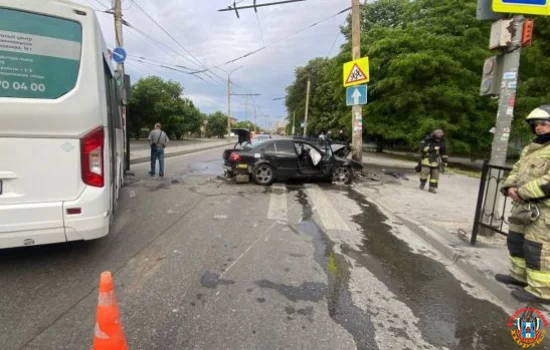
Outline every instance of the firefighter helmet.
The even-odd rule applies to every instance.
[[[548,120],[550,120],[550,105],[541,105],[530,112],[530,114],[526,117],[526,121],[529,123],[533,121]]]
[[[443,138],[444,134],[443,130],[439,129],[438,129],[436,130],[432,133],[432,134],[434,138],[439,139]]]

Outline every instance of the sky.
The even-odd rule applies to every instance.
[[[344,24],[348,11],[329,19],[333,15],[351,6],[351,0],[310,0],[258,8],[257,15],[252,8],[239,10],[240,19],[233,11],[217,11],[232,5],[233,0],[122,0],[123,18],[135,29],[124,27],[124,47],[129,56],[124,68],[134,83],[140,78],[152,75],[177,81],[184,87],[184,96],[190,99],[204,114],[219,111],[227,113],[227,72],[231,72],[232,94],[261,94],[253,97],[231,96],[231,115],[239,120],[254,120],[254,105],[256,106],[257,124],[263,127],[272,125],[277,120],[282,120],[288,115],[283,100],[272,100],[285,96],[285,88],[293,82],[295,68],[304,65],[314,57],[334,57],[346,39],[340,33],[339,27]],[[72,0],[75,2],[95,8],[100,22],[107,45],[112,49],[116,46],[113,14],[100,12],[112,7],[111,0]],[[221,65],[226,62],[258,49],[267,45],[263,50],[232,63]],[[236,0],[239,6],[253,5],[253,0]],[[211,68],[207,73],[190,74],[186,72],[199,71]],[[257,0],[258,4],[273,2],[281,0]],[[181,71],[159,67],[162,65],[176,68]],[[309,26],[320,21],[324,21],[304,31]],[[165,31],[157,26],[155,20]]]

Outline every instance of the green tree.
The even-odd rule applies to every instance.
[[[164,125],[163,128],[169,136],[170,135],[174,135],[176,139],[181,139],[185,131],[185,118],[182,116],[177,115],[173,115],[169,117],[168,118],[168,119]]]
[[[494,123],[496,102],[478,96],[483,60],[491,54],[487,49],[488,24],[477,21],[475,17],[476,5],[474,1],[428,0],[418,0],[411,2],[400,0],[382,0],[365,4],[362,8],[362,55],[370,57],[370,81],[368,89],[368,103],[364,108],[364,137],[376,139],[380,143],[405,142],[414,149],[420,139],[435,128],[444,128],[449,138],[450,147],[455,153],[474,154],[488,151],[492,135],[488,131]],[[351,132],[351,109],[344,104],[345,90],[342,85],[342,64],[352,59],[348,25],[341,29],[349,41],[342,46],[340,54],[331,59],[313,59],[307,66],[296,69],[295,81],[287,90],[287,107],[290,121],[293,110],[297,110],[305,103],[304,70],[316,68],[312,79],[309,130],[317,132],[321,129],[333,129],[344,125]]]
[[[239,121],[232,126],[234,128],[241,128],[248,129],[251,131],[255,131],[253,130],[259,131],[263,130],[258,126],[253,123],[245,120],[246,121]]]
[[[132,88],[132,97],[129,103],[129,122],[128,127],[134,136],[138,136],[142,128],[146,127],[151,128],[154,124],[158,122],[162,124],[164,129],[169,135],[174,136],[179,139],[187,132],[191,132],[195,133],[199,132],[202,121],[204,118],[202,114],[194,105],[192,101],[182,96],[184,90],[180,83],[172,81],[167,81],[155,76],[140,79]]]
[[[227,133],[227,116],[223,113],[218,111],[208,116],[208,123],[206,129],[208,137],[215,136],[219,138],[223,138]]]

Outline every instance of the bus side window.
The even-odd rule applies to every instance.
[[[108,121],[112,120],[113,111],[112,104],[112,77],[109,70],[105,65],[105,62],[104,65],[104,76],[105,80],[106,98],[107,105]]]
[[[116,79],[112,75],[108,66],[104,62],[104,70],[106,89],[108,109],[108,116],[109,120],[113,123],[113,127],[116,129],[122,128],[121,116],[119,106],[120,108],[120,100],[116,83]]]
[[[122,121],[121,108],[122,104],[121,101],[121,97],[119,93],[120,91],[117,86],[116,83],[116,79],[113,77],[111,80],[112,92],[112,96],[113,106],[112,104],[114,121],[115,128],[120,129],[122,128]]]

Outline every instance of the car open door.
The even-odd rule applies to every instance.
[[[320,150],[316,148],[312,145],[308,143],[299,141],[294,141],[295,146],[298,156],[298,160],[299,170],[301,174],[306,175],[315,176],[320,175],[323,173],[325,161],[323,159],[324,154]]]

